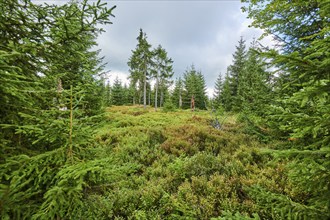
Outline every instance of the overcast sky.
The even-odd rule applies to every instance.
[[[262,34],[261,30],[254,29],[247,27],[251,22],[241,10],[242,5],[240,1],[229,0],[207,1],[150,1],[108,1],[109,6],[115,5],[118,7],[112,12],[115,16],[112,20],[113,24],[109,25],[105,28],[106,32],[101,35],[98,40],[99,46],[102,50],[101,54],[105,57],[105,62],[107,62],[106,70],[110,70],[109,80],[113,82],[114,78],[119,77],[123,83],[127,82],[128,70],[127,62],[137,44],[137,38],[140,27],[147,35],[147,40],[154,48],[161,44],[166,50],[173,61],[174,73],[174,78],[182,76],[187,67],[194,63],[197,70],[201,70],[205,77],[209,95],[213,94],[214,83],[220,72],[224,75],[227,67],[232,61],[232,56],[240,36],[243,36],[248,46],[253,38],[257,38]],[[270,45],[270,39],[265,39],[262,43],[266,45]]]
[[[102,49],[101,54],[104,58],[104,62],[107,62],[105,71],[110,71],[108,75],[108,80],[112,83],[117,76],[124,83],[128,83],[129,68],[127,65],[128,60],[137,44],[137,38],[140,27],[147,35],[147,40],[154,48],[161,44],[173,61],[174,73],[174,79],[183,75],[184,71],[194,63],[196,69],[201,71],[205,77],[207,87],[208,95],[212,96],[215,81],[219,74],[224,75],[228,66],[232,63],[232,55],[241,36],[243,36],[248,47],[253,38],[257,38],[262,34],[261,30],[247,27],[252,22],[246,18],[248,14],[243,14],[241,10],[242,2],[235,0],[211,0],[207,1],[203,0],[167,0],[146,0],[142,1],[136,0],[121,0],[117,1],[107,0],[103,0],[108,3],[108,7],[117,6],[113,13],[116,16],[110,20],[114,23],[103,27],[106,31],[98,37],[99,48]],[[67,0],[33,0],[37,2],[44,1],[58,3],[63,3]],[[266,46],[270,46],[272,42],[270,38],[266,38],[261,43]]]

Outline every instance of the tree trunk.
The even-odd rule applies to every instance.
[[[137,99],[138,97],[137,102],[138,103],[136,104],[141,105],[142,94],[142,90],[140,88],[138,94],[138,95]]]
[[[182,108],[182,97],[180,92],[179,97],[179,108]]]
[[[164,106],[163,105],[163,101],[164,95],[163,90],[161,90],[160,104],[160,107]]]
[[[149,91],[148,102],[149,107],[151,104],[151,88]]]
[[[158,98],[158,76],[157,76],[156,80],[156,84],[155,99],[155,111],[157,111],[158,102],[157,104]]]
[[[144,109],[146,109],[146,89],[147,85],[146,78],[146,70],[144,73],[144,88],[143,99]]]

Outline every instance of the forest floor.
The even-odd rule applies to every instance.
[[[164,112],[160,109],[156,112],[154,108],[149,107],[145,111],[142,106],[116,106],[107,109],[107,119],[102,127],[97,130],[96,140],[105,150],[104,156],[109,156],[118,162],[118,166],[127,166],[134,167],[134,172],[119,177],[112,184],[105,198],[112,203],[107,203],[107,207],[103,207],[104,212],[111,213],[111,218],[125,219],[222,219],[218,216],[229,216],[239,213],[247,219],[257,213],[262,218],[269,218],[271,211],[264,209],[263,204],[268,202],[258,200],[258,193],[262,193],[261,188],[276,192],[291,192],[291,185],[286,180],[284,161],[276,161],[267,154],[268,145],[260,141],[254,136],[246,134],[245,130],[246,126],[238,121],[236,115],[217,115],[222,129],[217,129],[212,126],[213,115],[208,111],[201,111],[179,110],[172,112]]]

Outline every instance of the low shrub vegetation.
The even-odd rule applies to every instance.
[[[108,156],[119,162],[118,166],[130,164],[134,165],[135,171],[121,177],[118,181],[102,186],[103,192],[97,192],[92,196],[98,203],[102,203],[98,209],[105,209],[98,213],[102,218],[127,219],[246,219],[274,218],[274,214],[260,206],[258,199],[254,196],[254,192],[261,188],[274,192],[282,192],[289,198],[301,199],[301,194],[293,192],[293,187],[288,180],[285,168],[286,161],[275,161],[273,157],[264,152],[270,147],[257,137],[247,134],[245,122],[238,122],[236,115],[220,116],[221,129],[212,128],[212,119],[209,112],[184,110],[170,111],[156,111],[152,108],[118,106],[107,109],[107,123],[102,127],[98,129],[95,139],[100,146],[106,151]],[[275,145],[280,143],[271,142]]]

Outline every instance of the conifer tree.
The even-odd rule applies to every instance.
[[[129,84],[128,90],[129,90],[130,103],[134,105],[138,104],[136,103],[140,104],[139,101],[139,90],[137,89],[137,85],[136,81],[132,78],[131,77]]]
[[[223,90],[223,84],[222,75],[221,72],[218,76],[218,78],[216,79],[214,91],[214,98],[213,96],[215,106],[216,108],[220,105],[221,101],[221,98]]]
[[[183,83],[181,78],[180,77],[175,81],[175,85],[172,95],[172,103],[174,103],[174,105],[178,108],[182,108],[183,87]]]
[[[131,104],[131,101],[132,97],[131,99],[130,89],[125,82],[123,89],[124,104],[123,102],[123,104],[127,105]]]
[[[113,84],[111,91],[111,100],[113,105],[123,105],[124,103],[124,90],[121,82],[117,76]]]
[[[293,183],[296,190],[307,195],[298,201],[290,202],[284,202],[291,196],[283,192],[282,196],[279,192],[273,197],[282,198],[275,206],[264,205],[267,208],[283,214],[282,218],[289,218],[293,217],[315,219],[330,219],[330,205],[329,201],[330,193],[330,163],[328,158],[330,142],[329,134],[330,102],[329,94],[330,88],[330,76],[329,71],[330,67],[329,42],[330,38],[329,31],[329,10],[330,0],[320,1],[313,0],[308,2],[300,1],[294,1],[289,4],[279,1],[270,1],[266,3],[262,1],[247,1],[250,5],[243,10],[248,11],[249,17],[253,19],[252,25],[263,29],[268,33],[273,35],[282,46],[280,49],[265,50],[263,54],[278,68],[280,73],[278,77],[279,84],[278,100],[271,106],[268,119],[274,130],[283,138],[291,137],[297,140],[295,144],[288,145],[288,149],[272,153],[284,157],[290,157],[290,167],[288,175]],[[265,196],[264,191],[259,191],[260,197]]]
[[[228,72],[227,72],[225,77],[223,85],[223,89],[221,93],[221,102],[224,107],[224,108],[226,111],[230,111],[232,107],[232,100],[233,100],[231,92],[230,83],[230,78]]]
[[[41,52],[46,50],[43,43],[47,41],[46,37],[42,34],[42,30],[48,26],[44,16],[40,15],[40,23],[36,23],[30,18],[37,15],[39,10],[48,11],[48,8],[32,8],[30,2],[14,1],[2,1],[0,4],[0,61],[1,65],[0,72],[0,95],[1,97],[0,102],[1,108],[0,113],[1,139],[0,144],[2,153],[0,157],[5,157],[10,151],[14,154],[21,147],[17,145],[25,145],[25,141],[22,135],[16,134],[17,125],[22,125],[23,120],[19,114],[22,112],[30,115],[32,108],[39,108],[42,103],[40,103],[42,86],[39,84],[40,78],[37,73],[46,67],[41,60],[45,60],[46,55]],[[33,34],[26,30],[34,30]],[[26,22],[20,25],[21,20]],[[13,149],[8,151],[5,149]]]
[[[205,103],[207,101],[206,90],[206,86],[204,77],[200,71],[196,71],[196,70],[193,64],[191,67],[186,70],[183,76],[184,93],[183,100],[183,107],[186,108],[190,108],[191,100],[193,96],[195,101],[195,106],[200,109],[204,109],[206,108]]]
[[[161,106],[163,103],[164,95],[165,91],[168,88],[171,81],[169,80],[173,75],[173,69],[172,64],[173,62],[171,58],[169,58],[165,49],[164,50],[160,44],[153,52],[154,57],[153,55],[154,78],[156,79],[155,88],[155,108],[157,111],[158,103],[158,91],[160,90],[161,94],[160,103]]]
[[[109,82],[107,82],[105,86],[105,106],[110,106],[111,104],[111,87]]]
[[[197,74],[197,91],[195,98],[197,101],[197,103],[195,103],[195,106],[201,109],[206,109],[207,105],[208,98],[206,94],[206,84],[204,76],[201,71],[198,71]]]
[[[130,68],[130,76],[133,88],[137,90],[136,88],[138,84],[138,86],[140,91],[139,93],[141,93],[141,87],[143,90],[143,100],[144,108],[146,108],[147,98],[147,81],[148,79],[151,75],[152,62],[152,58],[151,45],[148,43],[146,34],[140,28],[140,32],[138,38],[137,36],[138,43],[135,50],[132,51],[132,54],[130,58],[129,57],[128,65]]]
[[[231,95],[233,99],[232,101],[232,105],[230,109],[236,111],[240,109],[241,107],[241,102],[239,96],[238,89],[240,85],[241,81],[241,77],[244,71],[246,60],[246,50],[245,41],[242,36],[238,42],[238,46],[236,46],[236,50],[233,55],[233,64],[230,65],[228,69],[230,77],[230,85]]]
[[[110,23],[109,19],[114,8],[107,8],[106,4],[99,2],[90,5],[86,0],[80,3],[72,2],[59,5],[37,5],[32,1],[2,1],[0,9],[0,63],[4,68],[0,69],[1,93],[1,130],[0,141],[1,145],[0,178],[1,216],[5,219],[25,219],[29,218],[52,219],[59,218],[63,219],[82,218],[86,205],[82,200],[85,187],[102,182],[89,179],[87,173],[93,173],[101,179],[105,178],[97,170],[100,163],[91,162],[89,155],[92,133],[90,128],[95,124],[94,118],[88,116],[93,115],[99,110],[102,103],[103,84],[100,79],[100,60],[95,52],[90,50],[95,43],[97,34],[102,33],[97,25]],[[98,95],[95,100],[90,97]]]
[[[247,57],[244,70],[241,75],[240,79],[240,83],[238,89],[238,99],[240,102],[243,110],[246,110],[250,112],[254,112],[256,114],[261,115],[265,113],[266,104],[270,102],[272,94],[271,87],[270,77],[265,68],[266,65],[264,60],[258,54],[257,41],[254,40],[251,45],[247,53]]]
[[[171,74],[166,77],[160,79],[159,87],[160,89],[160,99],[159,103],[161,108],[166,100],[166,99],[170,98],[170,96],[169,87],[173,84],[173,80],[171,80],[172,75],[173,77],[173,71]]]

